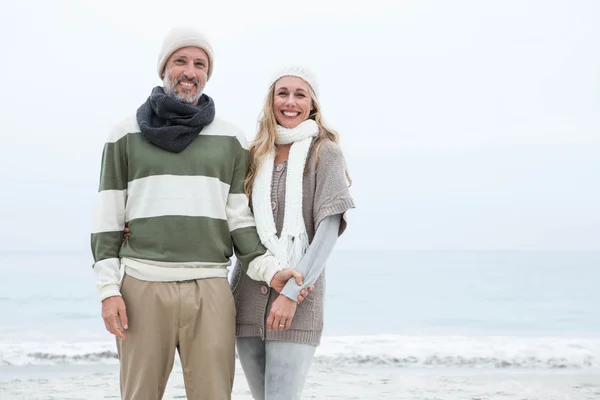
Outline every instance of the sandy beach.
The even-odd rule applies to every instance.
[[[303,399],[387,399],[410,400],[509,400],[590,400],[600,398],[600,373],[557,372],[527,372],[469,371],[411,370],[396,368],[368,368],[352,367],[336,369],[315,365],[310,372]],[[24,367],[7,374],[5,370],[0,370],[0,400],[76,400],[119,399],[118,365],[94,365],[77,367],[50,366],[38,368]],[[164,399],[186,399],[180,367],[175,366],[167,387]],[[238,400],[252,400],[241,369],[238,363],[232,398]]]

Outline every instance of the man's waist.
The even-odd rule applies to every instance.
[[[148,281],[179,281],[219,277],[228,277],[228,267],[232,263],[229,261],[225,263],[205,262],[167,262],[124,257],[120,260],[124,266],[125,272],[137,279]]]

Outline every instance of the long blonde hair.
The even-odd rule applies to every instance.
[[[276,150],[275,142],[278,124],[274,112],[274,105],[275,83],[273,83],[268,92],[265,99],[263,109],[259,118],[257,135],[249,147],[249,157],[247,170],[244,185],[244,189],[247,195],[251,198],[252,194],[252,187],[262,160],[271,152]],[[317,123],[319,127],[319,132],[311,147],[311,151],[316,153],[318,165],[320,149],[324,142],[328,140],[339,144],[339,134],[325,125],[323,119],[320,104],[311,86],[309,84],[309,91],[312,101],[312,108],[309,118],[314,119]],[[351,178],[346,170],[346,177],[351,185]]]

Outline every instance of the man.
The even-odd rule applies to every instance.
[[[301,283],[301,276],[294,270],[280,271],[272,254],[261,245],[243,188],[248,153],[246,139],[238,128],[215,115],[214,101],[202,91],[214,70],[214,53],[206,38],[192,28],[176,28],[165,37],[159,56],[157,71],[164,87],[157,86],[135,115],[116,125],[103,149],[100,182],[91,240],[94,265],[106,329],[116,336],[120,366],[121,395],[125,399],[161,399],[173,365],[176,349],[180,356],[188,399],[230,399],[235,369],[235,305],[227,279],[228,269],[233,252],[246,269],[252,262],[273,276],[272,286],[281,288],[292,275]],[[126,224],[133,233],[123,244],[123,231]],[[124,267],[123,280],[120,275],[121,263]]]

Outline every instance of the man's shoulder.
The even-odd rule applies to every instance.
[[[239,126],[220,116],[215,116],[215,117],[212,123],[208,125],[201,131],[201,135],[224,136],[231,137],[235,137],[243,148],[248,149],[248,142],[246,137],[243,131]]]
[[[128,134],[133,133],[140,133],[140,128],[135,115],[128,115],[118,120],[112,127],[111,131],[108,136],[107,142],[117,142]]]

